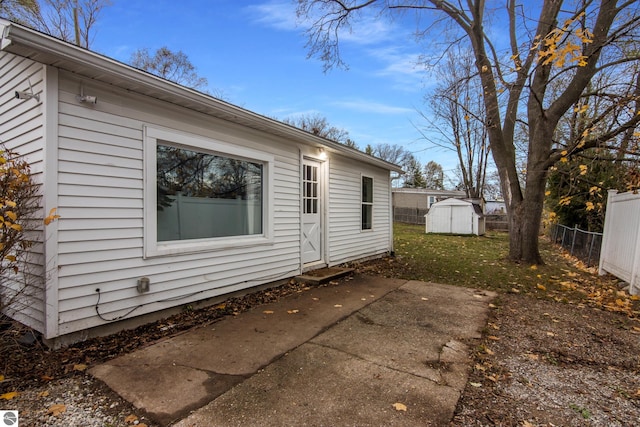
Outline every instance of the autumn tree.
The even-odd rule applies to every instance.
[[[205,91],[208,85],[208,81],[205,77],[199,76],[195,67],[184,52],[180,51],[175,52],[164,46],[151,53],[148,48],[137,49],[131,56],[129,63],[134,67],[148,72],[157,76],[181,85],[197,90]]]
[[[89,48],[94,36],[93,29],[103,9],[112,3],[108,0],[1,0],[0,5],[0,15],[5,16],[9,19],[37,30],[85,48]]]
[[[424,167],[425,188],[440,190],[444,190],[444,172],[442,166],[438,163],[434,161],[428,161]]]
[[[614,138],[637,129],[640,115],[634,114],[637,96],[628,100],[623,114],[612,127],[585,132],[571,142],[571,146],[559,146],[554,139],[559,122],[579,105],[591,82],[600,74],[640,60],[639,51],[622,48],[637,43],[640,18],[639,3],[633,0],[608,0],[592,1],[546,0],[520,7],[515,0],[505,0],[503,9],[489,9],[485,0],[458,2],[442,0],[341,0],[298,0],[298,12],[300,16],[311,18],[308,30],[310,55],[320,57],[328,67],[341,65],[339,38],[344,30],[349,31],[353,20],[362,15],[364,10],[378,7],[381,12],[393,15],[410,10],[429,21],[427,27],[418,29],[419,34],[429,36],[442,23],[448,31],[437,34],[450,36],[451,43],[459,41],[469,46],[473,56],[475,69],[481,82],[486,126],[493,159],[499,173],[503,197],[507,206],[509,229],[509,256],[512,260],[535,264],[542,262],[538,244],[547,176],[550,168],[568,154],[601,147]],[[518,119],[524,119],[528,136],[526,172],[523,186],[519,179],[515,136]],[[486,30],[494,22],[500,22],[507,35],[506,39]],[[596,88],[602,91],[616,88]]]
[[[461,50],[453,46],[443,59],[436,72],[438,84],[432,93],[427,98],[431,105],[431,113],[420,112],[427,125],[422,132],[423,137],[434,146],[453,151],[458,159],[459,175],[462,190],[471,198],[483,198],[490,151],[488,141],[481,85],[473,64],[473,55],[467,50]]]
[[[327,118],[319,114],[309,114],[286,118],[283,120],[283,122],[306,131],[313,134],[345,145],[357,149],[356,143],[350,138],[349,134],[346,130],[337,127],[330,124]]]

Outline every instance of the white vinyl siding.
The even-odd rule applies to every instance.
[[[299,155],[294,145],[269,136],[145,97],[132,95],[118,89],[84,85],[84,94],[99,97],[96,105],[79,104],[76,100],[80,85],[71,75],[61,72],[60,94],[59,147],[59,268],[58,273],[60,335],[106,324],[96,316],[97,289],[100,289],[100,315],[111,320],[132,310],[131,317],[258,285],[294,275],[300,271]],[[273,237],[269,244],[213,251],[144,258],[144,163],[144,126],[156,126],[261,152],[268,150],[273,162],[273,204],[270,208],[273,215]],[[150,292],[139,294],[136,289],[137,279],[144,276],[151,278]]]
[[[0,52],[0,139],[5,147],[26,158],[31,164],[32,179],[39,184],[43,183],[44,157],[44,122],[42,93],[39,101],[35,99],[15,99],[15,91],[24,91],[38,93],[44,91],[44,67],[36,62],[4,52]],[[10,293],[20,292],[14,303],[10,308],[11,316],[40,332],[45,331],[45,311],[43,277],[43,234],[41,229],[29,235],[31,239],[37,242],[31,249],[30,263],[22,269],[28,272],[27,278],[21,274],[6,278]],[[5,302],[9,299],[5,293]],[[27,286],[23,286],[26,280]]]
[[[390,252],[389,230],[391,226],[390,213],[390,188],[388,171],[340,157],[335,157],[330,160],[329,183],[328,231],[329,235],[329,264],[334,265],[366,257],[384,254]],[[361,198],[362,184],[362,176],[373,177],[373,222],[371,230],[362,230]]]

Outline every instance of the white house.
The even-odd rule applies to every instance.
[[[15,316],[50,340],[69,341],[91,335],[105,325],[291,277],[303,271],[369,257],[384,256],[392,251],[391,172],[402,172],[398,166],[127,66],[122,63],[15,24],[0,19],[2,35],[0,55],[0,137],[4,145],[29,159],[35,179],[41,183],[43,213],[55,207],[60,218],[42,230],[35,250],[41,285]]]
[[[426,233],[434,233],[467,234],[481,235],[485,234],[485,220],[480,205],[467,200],[451,198],[434,203],[431,207],[429,211],[426,215]]]

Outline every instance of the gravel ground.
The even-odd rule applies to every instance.
[[[155,425],[147,419],[127,402],[122,399],[101,382],[86,374],[79,374],[71,377],[53,381],[43,386],[29,389],[19,393],[17,397],[1,404],[2,409],[19,409],[19,426],[24,427],[31,426],[36,427],[97,427],[137,425],[142,427]]]

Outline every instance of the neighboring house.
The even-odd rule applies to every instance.
[[[500,200],[489,200],[485,201],[485,205],[484,210],[485,214],[497,215],[506,214],[506,205],[504,201]]]
[[[310,269],[392,253],[391,172],[402,172],[398,166],[127,66],[122,63],[15,24],[0,20],[2,35],[0,57],[0,138],[6,146],[25,156],[43,190],[42,212],[56,208],[60,218],[40,232],[41,244],[35,246],[35,260],[43,286],[28,299],[16,317],[54,342],[70,342],[98,333],[97,329],[117,320],[144,315],[288,278]],[[119,322],[111,331],[125,326]]]
[[[481,235],[485,234],[485,221],[481,206],[477,203],[467,200],[450,198],[434,203],[426,216],[426,225],[425,232],[430,233],[469,234]]]
[[[394,220],[398,222],[417,224],[424,224],[424,216],[433,204],[439,201],[449,198],[465,198],[467,194],[463,191],[449,190],[439,190],[419,188],[393,188],[393,202]]]

